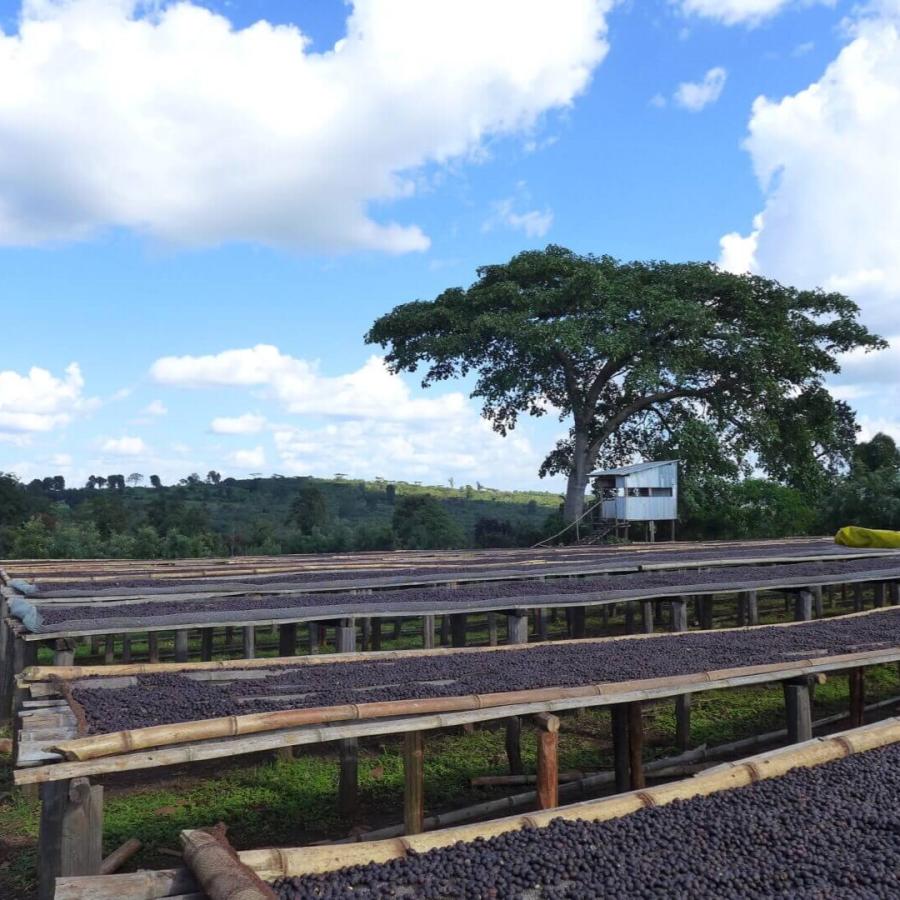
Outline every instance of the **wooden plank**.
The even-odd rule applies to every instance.
[[[406,834],[418,834],[424,830],[424,748],[423,731],[411,731],[404,735],[403,761],[404,765],[404,826]]]

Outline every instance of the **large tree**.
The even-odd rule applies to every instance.
[[[751,461],[785,483],[798,484],[844,464],[853,447],[856,428],[851,409],[828,394],[822,379],[839,368],[838,354],[857,348],[876,349],[885,344],[857,321],[858,307],[842,294],[798,290],[761,277],[724,272],[709,263],[621,262],[609,256],[582,256],[556,245],[520,253],[504,264],[480,267],[470,288],[450,287],[433,300],[404,303],[376,321],[365,338],[388,349],[386,362],[395,373],[425,367],[423,386],[454,377],[476,375],[472,395],[483,402],[483,414],[500,434],[506,434],[524,413],[539,417],[552,411],[571,423],[570,434],[546,458],[540,474],[565,473],[568,477],[565,512],[568,521],[581,515],[590,472],[599,463],[614,465],[674,439],[686,422],[703,421],[718,435],[722,452],[740,466]]]

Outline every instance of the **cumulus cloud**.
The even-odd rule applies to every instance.
[[[673,96],[674,102],[679,106],[692,112],[698,112],[717,101],[721,95],[727,78],[727,71],[722,67],[714,67],[707,71],[700,82],[684,82],[679,85]]]
[[[819,80],[798,93],[776,100],[760,97],[753,105],[746,146],[765,197],[764,207],[747,234],[733,233],[722,238],[722,263],[730,268],[750,269],[802,287],[822,286],[849,294],[863,307],[863,319],[875,329],[895,334],[900,328],[900,176],[900,5],[894,0],[874,7],[854,24],[847,43]]]
[[[260,432],[264,427],[266,423],[265,417],[257,414],[248,413],[237,417],[215,417],[210,424],[210,431],[217,434],[252,434]]]
[[[149,452],[149,448],[141,438],[130,436],[121,436],[123,437],[107,439],[101,446],[102,452],[119,457],[133,457],[145,455]]]
[[[142,410],[142,414],[150,416],[157,417],[165,416],[168,412],[167,407],[159,400],[153,400]]]
[[[137,0],[25,0],[16,31],[0,39],[0,139],[0,243],[21,244],[83,239],[107,227],[122,227],[181,245],[249,241],[305,249],[336,251],[365,248],[398,253],[426,249],[429,240],[417,225],[374,220],[368,204],[411,196],[421,167],[477,156],[487,138],[531,131],[544,112],[571,105],[607,52],[606,15],[614,0],[571,0],[559,6],[539,0],[354,0],[343,38],[327,52],[314,52],[299,27],[262,22],[236,29],[227,18],[193,2],[143,4]]]
[[[400,377],[389,373],[380,357],[373,356],[359,369],[348,374],[332,377],[320,374],[318,363],[283,354],[276,346],[260,344],[250,348],[223,351],[219,354],[200,356],[165,357],[154,362],[150,371],[151,377],[159,383],[187,388],[197,388],[218,386],[259,387],[289,413],[355,417],[374,416],[394,420],[442,419],[465,408],[466,402],[463,394],[454,392],[428,397],[414,397],[407,383]]]
[[[263,446],[256,446],[255,448],[239,450],[232,453],[228,457],[230,462],[236,467],[246,469],[261,469],[265,464],[265,452]]]
[[[0,435],[28,437],[32,433],[47,432],[68,423],[75,412],[87,408],[92,403],[83,396],[84,380],[78,363],[72,363],[66,368],[62,377],[55,376],[46,369],[33,366],[25,376],[13,370],[0,371]]]
[[[770,0],[673,0],[685,14],[698,16],[714,20],[726,25],[735,25],[740,24],[753,26],[780,13],[789,7],[807,6],[818,2],[833,6],[835,0]]]
[[[522,231],[527,237],[543,237],[549,231],[554,219],[553,212],[549,209],[540,210],[536,209],[517,211],[515,198],[509,197],[494,203],[492,214],[483,224],[482,230],[486,232],[498,227],[505,227],[513,230]]]

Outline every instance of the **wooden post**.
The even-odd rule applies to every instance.
[[[122,634],[122,662],[127,664],[132,662],[132,650],[131,646],[132,638],[131,634]]]
[[[546,610],[542,608],[537,608],[535,611],[535,633],[538,641],[546,641],[548,636],[547,629],[547,625]]]
[[[488,626],[489,646],[498,646],[498,635],[497,614],[494,612],[488,612],[487,617]]]
[[[450,625],[453,647],[466,647],[466,640],[467,616],[464,614],[452,614],[450,617]]]
[[[292,656],[296,653],[297,631],[297,623],[289,623],[279,626],[279,645],[278,652],[279,656]]]
[[[371,617],[365,617],[362,619],[361,640],[361,649],[364,653],[369,648],[371,639]]]
[[[639,790],[644,788],[646,784],[643,767],[643,735],[642,702],[636,701],[627,704],[628,738],[630,778],[630,790]]]
[[[630,764],[628,719],[627,704],[615,704],[610,706],[615,778],[616,792],[623,792],[630,790]]]
[[[586,634],[586,608],[583,606],[573,608],[573,637],[577,639],[584,638]]]
[[[634,603],[630,601],[625,601],[625,633],[630,634],[635,632],[635,616]]]
[[[687,750],[690,745],[690,727],[692,694],[683,694],[676,697],[675,704],[676,726],[676,745],[682,750]],[[687,617],[687,597],[682,597],[671,602],[672,631],[677,632],[684,632],[688,630]]]
[[[814,614],[816,618],[822,618],[824,614],[823,597],[823,593],[822,586],[816,585],[811,588],[813,599]]]
[[[339,786],[339,807],[342,818],[349,821],[354,819],[358,806],[358,742],[356,738],[339,740],[340,769]],[[355,620],[351,618],[341,619],[336,631],[336,649],[338,653],[351,653],[356,651],[356,633]]]
[[[114,661],[115,637],[112,633],[105,636],[104,649],[104,664],[111,665]]]
[[[652,634],[654,630],[654,612],[653,601],[642,601],[641,605],[642,613],[641,623],[642,625],[642,633],[648,634]]]
[[[371,644],[371,649],[374,651],[381,651],[382,631],[382,621],[380,617],[375,617],[372,621]]]
[[[175,630],[174,640],[175,638],[175,662],[186,662],[188,659],[188,631],[184,629]]]
[[[404,772],[404,826],[406,834],[420,834],[424,829],[424,752],[423,731],[414,731],[405,733],[403,754]]]
[[[854,611],[860,611],[864,608],[863,591],[863,587],[862,583],[857,582],[853,584],[853,605]]]
[[[547,713],[540,713],[533,717],[537,728],[537,791],[538,805],[540,809],[550,809],[558,806],[558,748],[560,721],[557,716]]]
[[[224,644],[224,648],[227,650],[231,648],[233,643],[234,633],[234,626],[225,626]]]
[[[159,663],[160,659],[159,652],[159,632],[153,631],[148,633],[148,661],[151,663]]]
[[[528,640],[528,621],[527,610],[517,609],[507,614],[507,642],[510,644],[525,644]]]
[[[900,605],[900,582],[895,581],[887,582],[888,596],[888,604],[894,606]]]
[[[801,589],[796,592],[794,608],[794,619],[797,621],[808,621],[812,619],[813,615],[813,603],[814,599],[813,594],[809,589]]]
[[[74,664],[74,644],[72,640],[68,639],[59,639],[54,642],[54,649],[53,666],[70,666]]]
[[[102,857],[103,787],[91,786],[85,777],[41,784],[41,814],[39,832],[38,900],[50,900],[54,897],[56,878],[75,875],[95,875],[99,873]]]
[[[441,646],[449,646],[450,642],[450,619],[449,615],[443,615],[441,619],[440,632],[440,642]]]
[[[808,678],[804,676],[783,682],[786,708],[788,739],[790,743],[798,743],[812,739],[812,722],[809,683]]]
[[[703,595],[698,598],[702,615],[701,622],[701,628],[705,630],[712,630],[714,626],[713,623],[713,597],[710,595]]]
[[[433,649],[435,646],[435,615],[426,615],[422,617],[423,641],[423,649]]]
[[[401,637],[402,631],[402,618],[394,618],[393,621],[393,625],[392,640],[397,640]]]
[[[741,593],[744,600],[744,604],[746,620],[746,625],[755,626],[759,624],[758,599],[758,594],[756,590],[752,590]]]
[[[882,608],[885,604],[886,591],[884,582],[877,582],[873,584],[873,588],[874,608]]]
[[[320,631],[318,622],[307,622],[308,653],[313,656],[319,652],[319,645]],[[380,618],[378,621],[379,648],[380,650]]]
[[[510,774],[515,775],[520,775],[524,773],[524,768],[521,755],[521,721],[519,717],[506,718],[506,733],[505,746]]]
[[[213,656],[214,628],[205,628],[201,630],[201,661],[211,661]]]
[[[245,626],[242,630],[243,645],[242,649],[243,659],[251,659],[255,658],[255,630],[254,626]]]
[[[861,727],[864,723],[865,692],[864,689],[864,667],[849,669],[848,675],[849,681],[850,715],[850,724],[852,728]]]

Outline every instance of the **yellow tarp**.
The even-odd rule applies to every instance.
[[[896,531],[873,529],[857,526],[845,526],[838,531],[835,537],[835,543],[856,548],[895,548],[900,549],[900,532]]]

